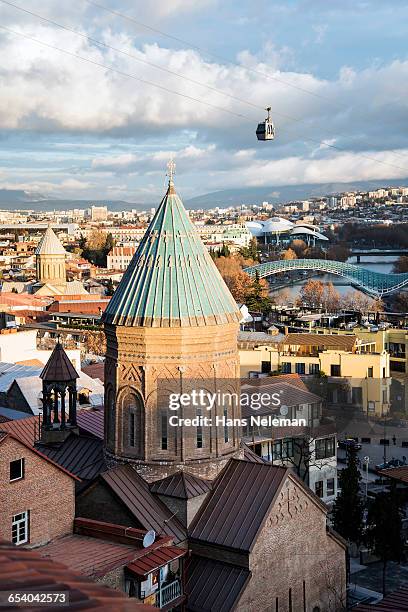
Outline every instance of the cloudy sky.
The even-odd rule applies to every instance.
[[[161,2],[150,0],[23,0],[0,1],[0,189],[23,189],[50,197],[123,199],[136,202],[155,202],[164,190],[167,159],[173,154],[177,165],[177,186],[185,198],[224,188],[380,179],[408,178],[408,48],[407,43],[408,3],[397,0],[168,0]],[[254,132],[267,104],[272,106],[278,138],[272,143],[258,143]],[[324,146],[322,141],[342,150]]]

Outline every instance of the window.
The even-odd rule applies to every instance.
[[[273,444],[272,449],[272,461],[281,460],[282,458],[282,440],[278,440]]]
[[[228,443],[229,439],[228,427],[227,423],[228,415],[228,411],[227,407],[224,407],[224,412],[223,410],[224,418],[224,442],[227,443]]]
[[[296,373],[299,374],[305,374],[305,363],[296,363]]]
[[[168,448],[168,422],[167,415],[166,413],[162,413],[161,418],[161,449],[163,450],[167,450]]]
[[[334,478],[332,478],[327,480],[327,496],[331,496],[334,495],[335,489],[335,483]]]
[[[294,457],[293,439],[286,439],[283,441],[282,448],[282,458],[285,459],[290,459]]]
[[[331,367],[331,376],[341,376],[341,374],[340,365],[334,364],[332,364]]]
[[[373,367],[368,367],[368,371],[367,374],[368,378],[373,378]]]
[[[23,512],[12,517],[12,542],[17,545],[27,543],[29,538],[29,510]]]
[[[261,372],[264,373],[270,373],[271,369],[271,365],[270,361],[262,361],[261,364]]]
[[[289,362],[283,362],[282,365],[282,373],[286,374],[290,374],[291,372],[291,363]]]
[[[323,481],[316,481],[315,484],[315,492],[318,497],[322,498],[323,496]]]
[[[315,453],[316,459],[323,459],[335,456],[335,451],[334,436],[329,438],[320,439],[315,441]]]
[[[25,465],[25,461],[24,458],[20,458],[22,459],[15,460],[10,462],[10,481],[12,481],[19,480],[24,478]]]
[[[196,447],[201,449],[202,447],[203,449],[203,430],[202,425],[198,425],[196,431]],[[197,409],[197,415],[199,418],[200,423],[202,414],[201,409]]]
[[[314,375],[318,375],[320,371],[320,367],[319,364],[315,363],[310,363],[309,366],[309,374]]]
[[[129,446],[134,447],[135,447],[135,415],[134,413],[130,413],[129,418],[130,418],[129,429]]]

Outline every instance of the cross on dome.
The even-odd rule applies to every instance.
[[[176,165],[173,158],[171,157],[167,164],[167,175],[169,178],[169,185],[173,185],[174,183],[174,178],[176,167]]]

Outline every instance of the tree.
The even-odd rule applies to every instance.
[[[295,251],[290,248],[287,249],[287,250],[283,252],[282,257],[283,260],[292,260],[297,259],[297,255],[296,255]]]
[[[349,541],[359,544],[363,541],[363,521],[364,505],[360,490],[360,482],[362,478],[358,466],[358,460],[356,451],[348,448],[347,459],[347,467],[340,471],[339,480],[339,486],[341,490],[335,501],[333,509],[333,523],[334,527],[342,537]]]
[[[255,261],[259,261],[258,247],[257,240],[254,236],[250,241],[248,247],[244,247],[240,249],[240,254],[246,259],[250,259]]]
[[[401,562],[404,550],[402,534],[402,520],[403,514],[401,500],[400,496],[397,491],[395,485],[392,485],[390,491],[378,493],[374,499],[369,505],[367,519],[366,542],[372,552],[380,558],[383,564],[382,581],[382,591],[384,596],[386,593],[386,576],[387,562],[392,561]]]
[[[325,309],[331,312],[335,312],[339,310],[341,300],[339,292],[335,289],[333,283],[329,282],[325,287],[323,297],[323,302]]]
[[[398,259],[395,263],[393,269],[394,273],[404,273],[408,272],[408,256],[402,256],[398,258]]]
[[[300,294],[300,301],[304,304],[309,307],[318,307],[322,304],[324,292],[324,285],[321,281],[317,280],[309,279],[302,287]]]
[[[106,285],[106,294],[107,296],[111,296],[113,295],[115,290],[113,282],[111,278],[109,278]]]
[[[299,258],[303,257],[305,251],[306,251],[307,247],[306,243],[302,240],[300,239],[296,239],[291,242],[291,243],[289,248],[295,252],[297,257]]]
[[[244,303],[249,288],[251,285],[251,278],[242,269],[236,258],[220,256],[215,259],[215,263],[228,288],[231,292],[235,300],[240,303]]]

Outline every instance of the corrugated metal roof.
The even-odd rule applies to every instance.
[[[240,596],[251,576],[251,572],[244,568],[194,556],[193,557],[187,567],[187,579],[186,590],[188,595],[187,604],[187,610],[191,612],[231,612],[235,608]]]
[[[24,378],[30,376],[39,376],[44,366],[37,367],[16,364],[14,363],[0,362],[0,393],[6,393],[13,382],[13,381],[19,378]]]
[[[66,252],[62,244],[56,235],[51,227],[49,226],[40,241],[35,252],[35,255],[65,255]]]
[[[180,471],[163,479],[155,482],[150,485],[150,489],[153,493],[161,495],[183,499],[188,499],[205,494],[211,490],[212,484],[210,481],[199,478],[187,472]]]
[[[61,343],[58,341],[55,346],[51,355],[47,363],[41,373],[40,378],[45,381],[50,382],[58,381],[59,382],[69,382],[79,378],[79,375],[67,355]]]
[[[37,444],[36,448],[45,455],[57,463],[83,480],[91,480],[100,474],[106,467],[103,449],[103,441],[95,438],[80,436],[72,434],[58,447],[53,447]]]
[[[127,564],[127,569],[139,576],[143,577],[153,571],[168,564],[169,562],[184,556],[186,555],[188,551],[179,547],[173,546],[165,546],[152,551],[151,551],[131,562]]]
[[[408,611],[408,587],[403,587],[387,595],[379,602],[375,604],[361,604],[355,607],[356,612],[404,612]]]
[[[254,544],[258,533],[279,490],[289,471],[287,468],[270,465],[231,459],[214,483],[212,491],[193,521],[190,530],[190,538],[245,551],[250,551]]]
[[[352,350],[356,343],[357,339],[356,335],[328,334],[300,333],[289,333],[281,342],[282,345],[303,346],[317,346],[326,349],[336,349],[348,351]]]
[[[133,546],[109,541],[98,538],[74,534],[55,539],[48,544],[40,548],[39,551],[42,557],[50,558],[55,561],[62,562],[72,569],[86,576],[93,577],[98,577],[102,576],[107,572],[124,565],[140,554],[140,550]]]
[[[70,609],[83,610],[109,610],[113,612],[145,612],[152,611],[156,608],[138,603],[126,597],[119,591],[100,585],[69,569],[63,564],[53,560],[44,559],[38,552],[21,547],[17,547],[0,540],[0,591],[8,590],[17,591],[23,589],[32,590],[38,592],[56,592],[60,591],[69,592]],[[50,604],[46,606],[49,612],[57,612],[61,610],[61,606],[54,606]],[[30,610],[42,610],[41,607],[30,606]]]
[[[77,423],[80,429],[84,432],[90,433],[96,437],[102,440],[104,439],[104,410],[80,410],[77,415]]]
[[[231,294],[199,236],[171,182],[167,191],[132,260],[102,317],[105,323],[127,326],[188,327],[221,324],[232,321],[239,322],[241,315]]]
[[[101,478],[118,497],[127,508],[146,529],[152,529],[159,533],[163,533],[173,537],[176,543],[186,540],[186,530],[169,509],[156,497],[152,494],[146,481],[142,479],[132,467],[128,466],[120,466],[101,474]]]
[[[248,402],[252,405],[242,405],[242,416],[245,418],[251,415],[256,415],[260,416],[265,414],[269,414],[274,411],[279,413],[279,408],[283,406],[291,407],[303,404],[314,404],[322,402],[322,398],[312,393],[306,389],[286,381],[274,382],[274,378],[268,380],[267,384],[262,385],[261,390],[259,386],[243,385],[241,388],[241,394],[244,390],[248,396],[257,395],[261,392],[266,394],[270,397],[277,394],[279,398],[279,405],[261,406],[256,410],[252,407],[256,402]]]

